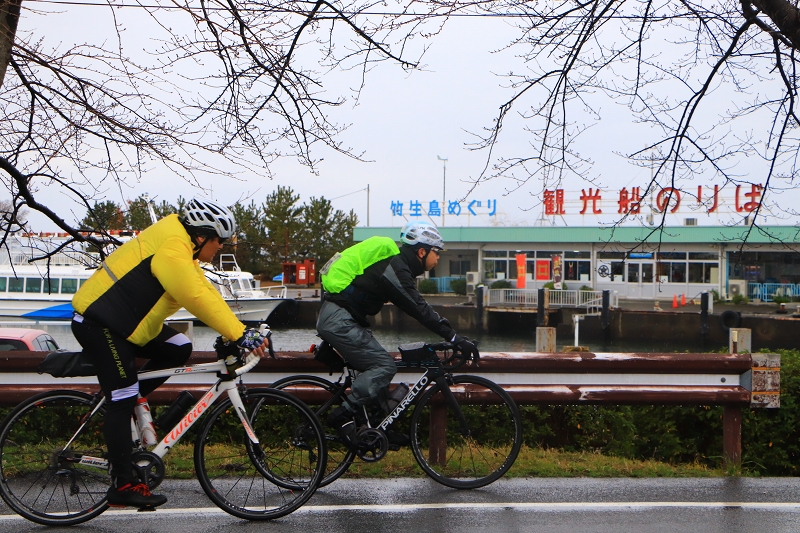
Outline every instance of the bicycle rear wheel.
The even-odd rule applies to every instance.
[[[461,424],[457,414],[438,385],[433,385],[420,398],[411,417],[412,450],[419,465],[432,479],[449,487],[460,489],[472,489],[490,484],[506,473],[513,464],[520,450],[522,439],[521,415],[514,401],[499,385],[478,376],[461,375],[453,377],[453,383],[450,387],[464,415],[468,428],[468,435],[462,434]]]
[[[106,497],[111,481],[105,461],[107,456],[102,430],[104,412],[102,408],[89,417],[93,407],[93,396],[76,391],[50,391],[30,398],[12,410],[0,426],[0,496],[16,512],[27,519],[46,526],[72,525],[87,521],[105,511],[107,507]]]
[[[326,472],[319,486],[323,487],[333,482],[346,472],[355,459],[355,452],[351,450],[338,434],[324,422],[331,410],[341,404],[341,399],[327,408],[323,408],[324,404],[329,400],[338,389],[339,385],[315,376],[299,375],[288,377],[277,381],[269,387],[285,391],[296,396],[301,395],[306,403],[315,413],[325,429],[327,449],[328,454]]]
[[[252,520],[264,520],[278,518],[294,511],[305,503],[313,494],[324,474],[326,462],[326,450],[324,433],[314,413],[298,399],[282,391],[270,389],[252,389],[242,397],[248,419],[259,441],[259,446],[251,443],[231,402],[228,398],[212,411],[200,428],[195,445],[195,469],[201,485],[210,499],[223,510],[237,517]]]

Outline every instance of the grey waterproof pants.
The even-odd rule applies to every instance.
[[[382,391],[386,390],[397,370],[394,360],[373,336],[371,331],[355,321],[348,311],[329,301],[324,301],[321,307],[317,323],[317,330],[321,338],[331,344],[345,359],[350,367],[360,372],[352,385],[348,400],[352,406],[364,405],[379,396]]]

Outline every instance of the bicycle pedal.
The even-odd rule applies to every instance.
[[[398,451],[400,450],[400,446],[398,445],[389,443],[388,448],[386,448],[390,451]]]
[[[138,512],[155,512],[156,510],[157,509],[153,506],[145,506],[138,509]]]

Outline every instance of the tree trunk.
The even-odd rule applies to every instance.
[[[21,0],[0,0],[0,87],[2,86],[9,61],[20,14]]]
[[[800,49],[800,12],[796,6],[784,0],[753,0],[752,3],[768,16],[784,36],[790,40],[796,49]]]

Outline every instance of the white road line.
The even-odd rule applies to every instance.
[[[684,508],[715,509],[736,508],[740,509],[800,511],[800,502],[685,502],[676,501],[672,502],[503,502],[481,503],[429,503],[407,504],[357,505],[306,505],[294,513],[312,513],[346,511],[397,513],[436,509],[446,509],[489,510],[493,509],[514,510],[529,510],[547,512],[615,510],[642,510],[658,508]],[[110,517],[128,515],[135,515],[140,518],[150,518],[168,515],[224,515],[224,511],[215,507],[206,508],[184,508],[162,509],[152,513],[140,513],[133,509],[107,511],[103,516]],[[24,520],[16,515],[0,515],[0,521]]]

